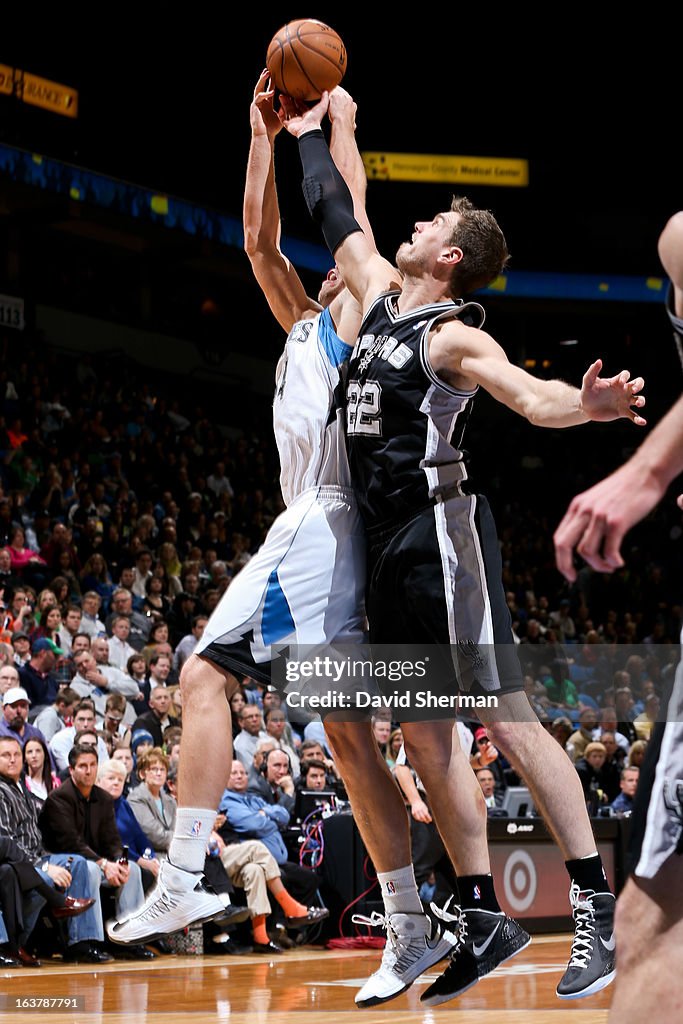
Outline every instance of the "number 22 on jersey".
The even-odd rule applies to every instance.
[[[347,435],[358,435],[381,436],[382,430],[382,424],[380,403],[381,399],[381,386],[378,381],[369,380],[361,382],[353,380],[348,383],[347,396]]]

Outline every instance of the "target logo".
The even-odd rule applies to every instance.
[[[503,876],[504,896],[515,912],[523,912],[530,907],[536,896],[538,880],[535,865],[529,854],[522,850],[517,850],[510,855],[506,861]]]

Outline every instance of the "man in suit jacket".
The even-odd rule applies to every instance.
[[[293,814],[295,803],[295,789],[292,774],[292,765],[288,755],[283,749],[274,749],[265,752],[258,774],[254,780],[249,782],[248,792],[260,796],[267,804],[283,806],[290,816]]]
[[[116,888],[116,916],[124,917],[133,912],[144,900],[140,868],[136,863],[120,863],[123,849],[115,818],[114,802],[111,796],[95,784],[98,767],[97,754],[89,747],[75,745],[69,753],[70,778],[48,795],[39,817],[39,824],[47,847],[55,851],[75,851],[90,861],[95,861],[101,872],[101,885]],[[128,946],[127,955],[137,959],[149,959],[154,955],[142,947]]]

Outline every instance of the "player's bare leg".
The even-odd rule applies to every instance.
[[[169,850],[169,860],[162,863],[157,880],[141,907],[124,920],[108,922],[107,932],[111,940],[123,943],[141,943],[191,925],[229,914],[223,901],[204,881],[202,872],[210,833],[214,826],[218,804],[228,780],[232,758],[232,734],[229,698],[237,686],[237,680],[229,673],[200,655],[191,655],[181,671],[181,689],[183,700],[183,730],[179,768],[179,803],[174,834]],[[207,752],[207,732],[219,739]],[[240,917],[242,908],[235,908],[234,921]]]
[[[487,814],[483,795],[450,721],[402,722],[402,728],[408,759],[418,774],[428,796],[430,809],[446,849],[458,876],[459,902],[453,900],[443,915],[457,934],[458,944],[452,951],[445,972],[421,995],[421,1001],[429,1005],[437,1005],[461,994],[500,964],[525,948],[531,938],[517,923],[502,912],[498,903],[491,874],[486,834]]]
[[[609,1018],[615,1024],[638,1024],[645,1020],[656,1020],[658,1024],[676,1024],[683,1019],[683,900],[683,856],[674,853],[666,861],[654,879],[629,878],[617,901],[616,930],[619,958],[619,968]]]
[[[535,805],[560,847],[571,879],[570,896],[575,924],[575,935],[568,967],[557,988],[559,998],[579,998],[601,990],[613,980],[615,975],[614,932],[614,897],[610,890],[596,846],[580,781],[574,766],[560,745],[542,726],[531,710],[526,695],[522,692],[501,695],[497,708],[480,709],[480,718],[490,738],[520,774],[532,793]]]
[[[387,941],[380,966],[356,994],[355,1003],[361,1007],[370,1007],[392,999],[410,987],[417,977],[447,955],[455,943],[456,937],[439,922],[426,916],[417,891],[412,864],[409,821],[403,796],[379,750],[369,721],[335,721],[332,716],[325,721],[325,727],[352,806],[355,821],[377,872],[386,914],[367,918],[356,914],[353,919],[357,923],[384,926],[387,930]]]

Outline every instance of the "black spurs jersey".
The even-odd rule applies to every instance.
[[[401,521],[444,492],[449,492],[467,478],[461,444],[475,391],[460,391],[441,381],[429,363],[427,339],[435,322],[458,317],[471,326],[482,326],[485,311],[476,303],[444,302],[422,306],[400,315],[397,310],[398,291],[380,294],[364,317],[350,363],[347,396],[347,443],[354,487],[364,522],[371,527]]]
[[[683,319],[676,316],[673,284],[670,283],[666,300],[666,308],[674,333],[674,339],[682,368],[683,368]]]

